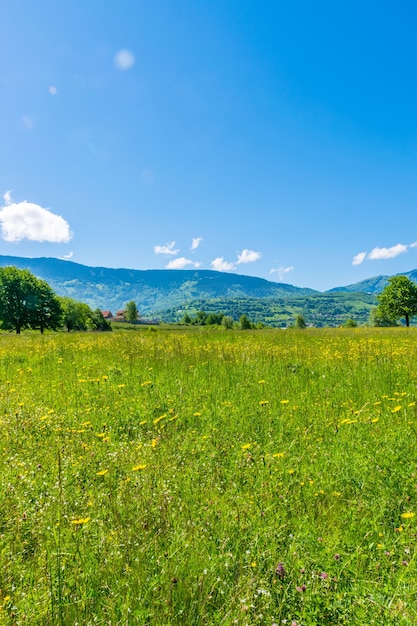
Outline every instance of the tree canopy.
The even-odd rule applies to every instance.
[[[379,303],[378,307],[380,316],[393,320],[404,318],[407,328],[410,324],[410,319],[417,314],[417,285],[406,276],[400,275],[389,278],[389,283],[377,297]]]
[[[42,334],[46,328],[57,329],[60,325],[62,312],[59,300],[48,284],[44,281],[37,278],[27,270],[10,267],[0,268],[0,320],[2,328],[6,330],[15,330],[18,335],[25,328],[38,328]]]
[[[133,322],[137,320],[138,318],[139,314],[135,301],[131,301],[126,304],[125,314],[125,319],[128,321]]]
[[[26,269],[19,269],[13,266],[0,268],[0,325],[3,330],[14,330],[19,335],[25,328],[38,329],[42,334],[46,329],[57,330],[64,326],[69,330],[112,330],[111,324],[104,318],[100,310],[92,311],[87,304],[79,302],[67,297],[58,297],[46,281],[39,279]]]

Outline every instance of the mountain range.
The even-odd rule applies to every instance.
[[[177,321],[183,313],[202,309],[208,311],[220,311],[235,318],[243,312],[252,312],[253,319],[275,326],[285,326],[299,312],[315,325],[338,325],[349,317],[357,319],[359,323],[366,321],[370,310],[376,303],[376,294],[380,293],[388,281],[389,276],[378,276],[347,286],[334,288],[325,292],[270,281],[260,278],[208,270],[148,270],[118,269],[85,266],[71,261],[43,257],[31,258],[0,255],[0,267],[12,265],[29,271],[48,282],[57,294],[87,303],[91,308],[110,309],[114,313],[125,306],[128,301],[134,300],[141,315],[155,317],[168,321]],[[403,274],[417,282],[417,269]]]

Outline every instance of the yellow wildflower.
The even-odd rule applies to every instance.
[[[404,519],[410,519],[415,516],[415,513],[413,512],[403,512],[400,517]]]

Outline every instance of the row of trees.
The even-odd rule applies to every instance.
[[[68,331],[75,330],[111,330],[111,325],[103,316],[99,308],[94,311],[86,304],[76,301],[70,298],[57,296],[47,282],[36,277],[31,272],[11,266],[0,268],[0,321],[2,329],[16,331],[17,335],[26,328],[37,329],[42,333],[47,329],[56,330],[65,327]]]
[[[254,328],[259,327],[251,322],[246,314],[242,314],[239,319],[239,322],[235,322],[231,316],[224,315],[223,313],[213,313],[215,312],[207,313],[201,309],[192,317],[187,313],[185,313],[181,320],[181,324],[188,325],[202,326],[221,325],[227,329],[231,329],[237,327],[243,330]]]
[[[396,326],[399,320],[403,319],[407,328],[412,318],[417,315],[417,285],[406,276],[398,275],[388,279],[388,284],[377,297],[378,305],[372,309],[370,316],[370,325],[375,326]],[[221,313],[207,313],[203,311],[197,311],[196,315],[192,318],[187,312],[182,319],[182,324],[204,325],[221,324],[232,329],[236,324],[231,318]],[[307,323],[303,315],[297,314],[293,327],[303,329],[307,327]],[[239,324],[240,328],[253,328],[254,324],[249,321],[248,317],[244,314],[240,318]],[[351,317],[343,323],[343,327],[354,327],[358,325]]]

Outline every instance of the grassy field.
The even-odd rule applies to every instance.
[[[401,625],[417,623],[416,529],[417,495],[416,405],[417,399],[417,331],[413,329],[380,329],[281,331],[142,330],[133,332],[0,335],[0,462],[0,624],[11,625],[245,625]]]

